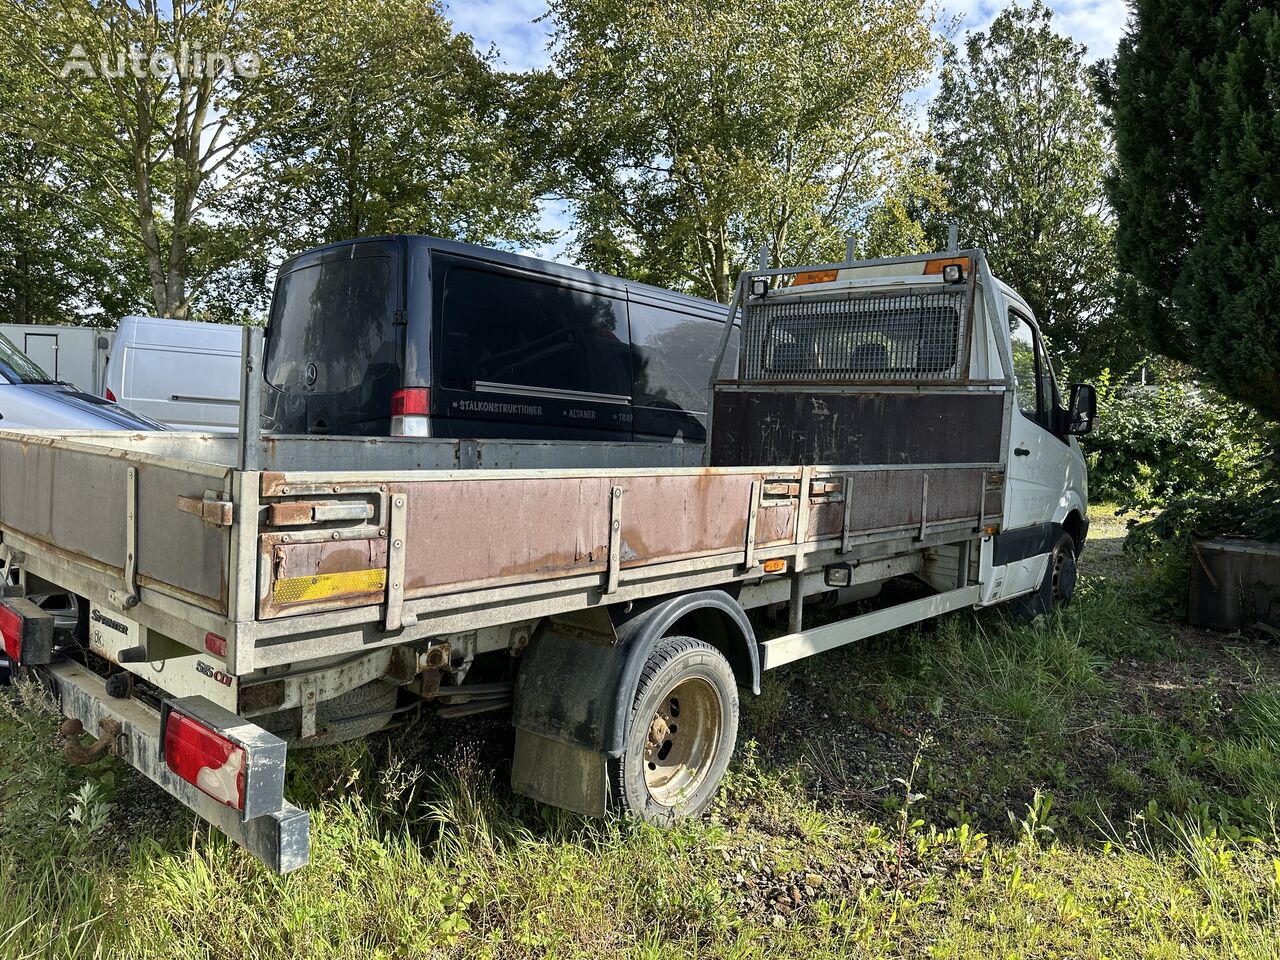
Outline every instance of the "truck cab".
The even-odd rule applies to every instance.
[[[904,471],[878,504],[887,522],[952,510],[937,499],[963,497],[955,484],[961,470],[981,470],[985,497],[998,496],[1000,520],[985,531],[992,543],[981,579],[984,604],[1018,597],[1018,605],[1032,613],[1068,601],[1075,586],[1075,563],[1088,532],[1086,465],[1076,437],[1091,431],[1096,413],[1095,391],[1089,384],[1071,384],[1064,400],[1033,311],[1014,289],[993,275],[983,251],[972,250],[822,266],[748,272],[741,282],[743,345],[737,379],[713,383],[713,428],[708,461],[713,465],[806,463],[863,466],[891,464]]]

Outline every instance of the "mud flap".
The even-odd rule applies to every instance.
[[[511,781],[513,790],[536,800],[587,815],[603,816],[608,808],[607,744],[616,720],[615,699],[625,663],[625,651],[618,646],[612,624],[604,609],[565,618],[554,618],[540,628],[526,651],[515,689],[513,717],[516,735]]]
[[[523,657],[515,688],[513,722],[517,732],[512,773],[512,789],[542,802],[589,815],[603,816],[610,802],[608,761],[621,755],[640,674],[651,650],[673,625],[690,614],[706,616],[704,621],[686,620],[698,637],[722,648],[740,685],[759,693],[760,664],[756,640],[744,612],[732,597],[720,590],[708,590],[662,599],[650,605],[637,604],[629,613],[598,607],[546,621],[536,632]]]
[[[517,729],[511,783],[513,791],[545,803],[588,816],[604,817],[609,804],[607,757],[603,752],[552,739],[523,729]]]

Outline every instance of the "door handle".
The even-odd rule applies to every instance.
[[[1014,449],[1015,456],[1029,456],[1030,450],[1027,448],[1019,446]]]

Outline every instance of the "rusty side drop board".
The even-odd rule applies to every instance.
[[[471,592],[501,586],[607,573],[613,488],[621,488],[620,570],[713,557],[745,559],[753,490],[764,491],[755,520],[753,550],[797,543],[797,522],[804,516],[800,544],[839,536],[846,516],[854,533],[919,530],[923,505],[926,524],[968,522],[999,517],[999,486],[983,491],[985,472],[975,468],[939,468],[928,470],[793,468],[757,471],[702,469],[659,471],[652,474],[488,475],[411,480],[387,478],[387,497],[404,497],[407,522],[404,591],[406,599]],[[387,569],[387,541],[380,533],[355,534],[335,540],[273,532],[261,537],[265,574],[261,582],[259,615],[265,618],[383,602],[382,585],[373,572]],[[325,578],[316,589],[347,583],[354,592],[318,600],[296,585],[305,577]],[[307,477],[298,473],[291,489],[308,489]],[[851,500],[846,511],[844,491],[847,476]],[[928,476],[930,495],[922,498],[924,477]],[[288,486],[273,478],[276,490]],[[386,517],[376,518],[385,532]],[[801,476],[813,477],[812,489]]]

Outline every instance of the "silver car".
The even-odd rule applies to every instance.
[[[104,399],[81,391],[74,385],[54,380],[4,336],[0,334],[0,429],[131,430],[166,430],[162,424]]]

